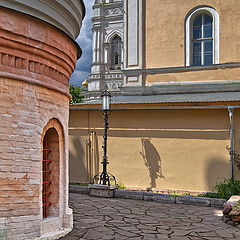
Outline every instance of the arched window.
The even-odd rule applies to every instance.
[[[189,14],[186,20],[186,65],[189,66],[191,65],[196,66],[216,64],[219,63],[219,17],[217,12],[213,8],[207,7],[203,7],[196,9]]]
[[[122,53],[120,52],[122,52],[121,45],[121,39],[117,34],[111,41],[111,69],[121,69],[121,57]]]
[[[213,64],[213,21],[212,17],[208,14],[204,13],[197,15],[193,22],[192,33],[192,50],[193,48],[192,57],[192,64],[195,65],[208,65]]]

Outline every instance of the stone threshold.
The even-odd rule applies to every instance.
[[[226,199],[210,198],[199,197],[189,196],[182,196],[178,195],[166,194],[147,192],[138,191],[122,190],[116,190],[115,188],[113,195],[114,198],[122,198],[140,200],[150,201],[154,201],[164,203],[182,204],[189,205],[193,205],[209,207],[220,207],[222,208],[224,203],[226,202]],[[72,193],[88,194],[91,192],[90,191],[89,187],[83,186],[70,185],[68,190]]]

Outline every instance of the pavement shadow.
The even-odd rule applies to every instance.
[[[149,138],[143,138],[141,139],[142,147],[142,152],[140,152],[143,158],[145,166],[147,167],[149,171],[150,183],[150,188],[155,188],[156,186],[156,180],[159,178],[164,178],[163,173],[162,175],[161,159],[159,154],[157,150],[153,144],[151,143],[151,139]]]

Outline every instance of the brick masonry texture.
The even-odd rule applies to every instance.
[[[0,109],[0,233],[0,239],[36,239],[52,230],[46,228],[42,219],[42,200],[41,196],[42,186],[42,143],[45,132],[51,127],[55,128],[59,136],[60,158],[60,172],[59,207],[58,217],[63,220],[55,221],[62,224],[55,227],[70,229],[72,224],[71,217],[72,212],[68,207],[68,146],[67,142],[68,136],[68,118],[69,106],[68,79],[73,70],[77,55],[77,50],[73,42],[61,32],[47,24],[25,15],[0,7]]]
[[[42,132],[44,127],[50,119],[57,118],[65,127],[64,131],[66,143],[67,139],[68,103],[68,99],[65,95],[43,88],[16,81],[0,79],[0,102],[4,103],[4,107],[0,106],[0,120],[1,124],[0,133],[0,149],[1,154],[0,159],[1,165],[0,170],[0,218],[5,217],[28,216],[32,225],[32,218],[39,218],[35,221],[40,221],[40,206],[41,180],[41,170],[42,148],[41,144]],[[21,221],[19,228],[14,223],[15,231],[11,227],[11,222],[6,222],[10,234],[22,232],[26,234],[22,227],[25,223]],[[39,233],[39,228],[34,228]],[[39,224],[34,225],[39,227]]]

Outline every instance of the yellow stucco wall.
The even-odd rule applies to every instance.
[[[145,45],[145,68],[155,68],[174,67],[185,66],[185,19],[188,13],[194,8],[200,6],[209,6],[213,8],[218,12],[220,20],[220,36],[219,63],[240,62],[240,47],[238,39],[240,38],[240,34],[239,30],[240,26],[239,18],[240,10],[240,5],[238,0],[217,0],[177,0],[149,0],[145,2],[145,29],[144,33]],[[180,73],[165,73],[145,76],[146,83],[175,81],[220,80],[239,80],[238,69],[232,69],[205,71],[192,71]]]
[[[239,0],[228,0],[230,1],[222,0],[176,0],[149,0],[145,2],[146,6],[146,67],[167,67],[184,66],[185,24],[185,18],[192,9],[198,6],[211,6],[218,12],[220,20],[220,63],[231,62],[240,62],[240,51],[239,42],[240,34],[239,30],[240,24],[239,19],[240,9]]]
[[[123,182],[126,186],[136,187],[183,190],[210,191],[215,184],[228,177],[230,171],[229,156],[225,148],[229,143],[229,134],[228,130],[229,126],[228,113],[227,109],[217,110],[116,110],[111,113],[110,118],[110,126],[108,146],[109,166],[109,171],[117,177],[117,180]],[[86,142],[89,138],[89,133],[95,130],[96,136],[94,149],[95,153],[91,163],[101,171],[102,144],[103,122],[101,112],[97,111],[83,111],[72,110],[70,113],[69,133],[70,157],[70,181],[88,182],[90,178],[88,174],[90,167],[86,160]],[[236,131],[236,139],[239,139],[239,130]],[[91,178],[97,170],[94,170],[91,174]],[[237,129],[239,129],[240,124],[236,123]]]
[[[195,71],[177,72],[167,72],[159,74],[149,75],[146,74],[145,79],[146,79],[146,83],[163,82],[184,82],[189,81],[194,82],[201,81],[222,80],[240,80],[239,68],[225,68],[227,69],[199,70]]]

